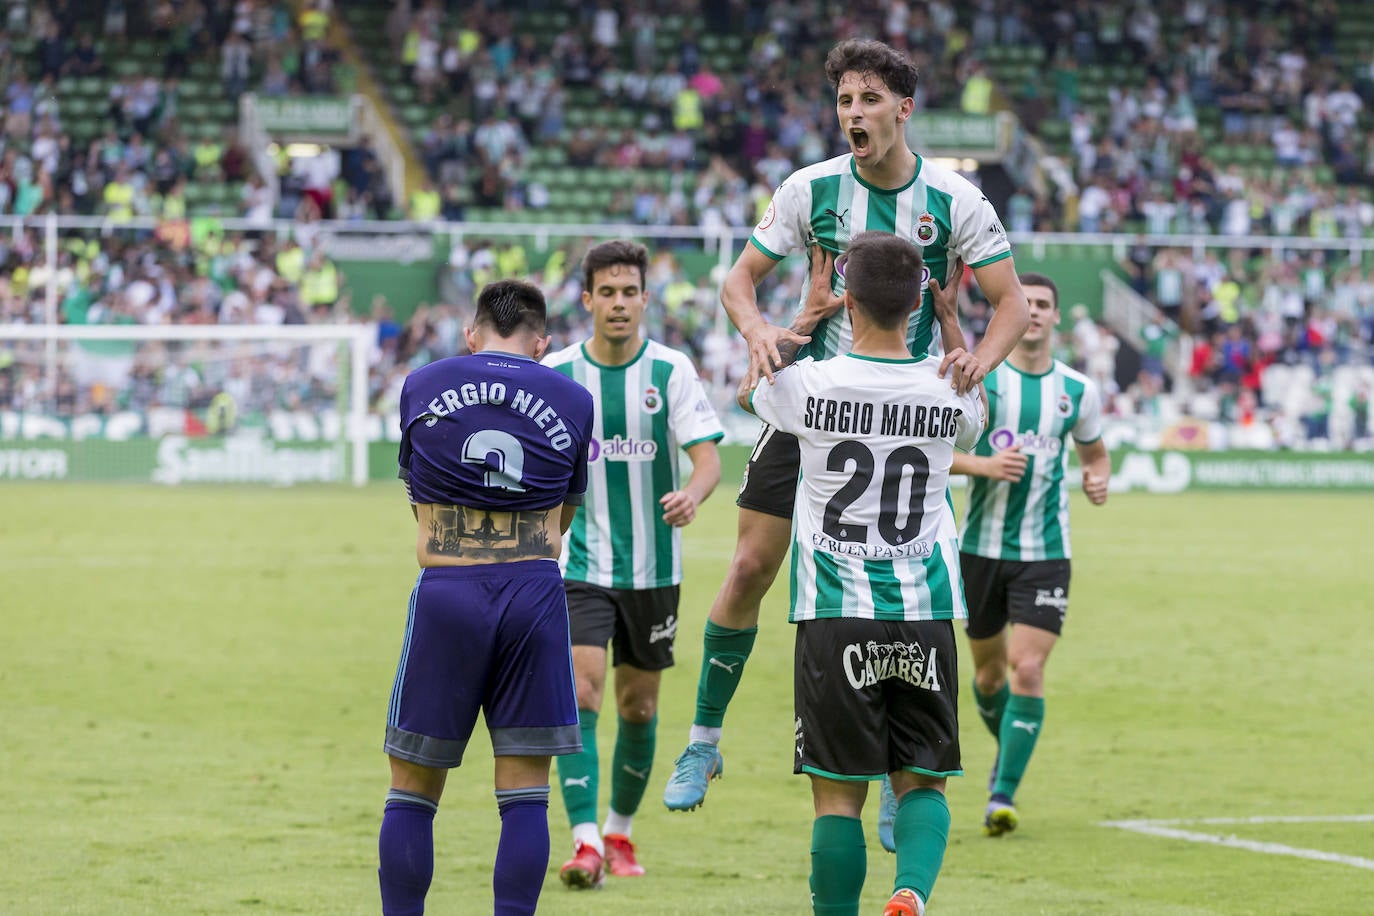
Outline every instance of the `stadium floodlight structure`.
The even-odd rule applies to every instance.
[[[377,331],[367,324],[289,325],[93,325],[0,325],[0,371],[9,370],[8,397],[0,400],[0,453],[65,439],[68,450],[103,433],[98,428],[121,415],[128,420],[117,433],[103,435],[115,442],[162,438],[158,459],[163,468],[152,470],[149,479],[167,483],[209,480],[285,483],[348,479],[355,487],[367,483],[370,431],[368,362]],[[326,421],[309,423],[338,448],[314,453],[323,459],[312,466],[306,450],[277,449],[271,433],[314,411]],[[168,403],[166,392],[178,371],[198,378],[201,404]],[[130,407],[130,389],[141,386],[152,392]],[[218,451],[187,452],[184,447],[218,443]],[[100,389],[100,404],[90,405],[90,389]],[[184,415],[192,430],[176,428],[177,417]],[[245,420],[256,418],[256,428],[244,430]],[[303,388],[314,401],[300,403]],[[245,399],[259,406],[250,415]]]

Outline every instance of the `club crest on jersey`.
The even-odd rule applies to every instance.
[[[913,227],[913,237],[920,246],[928,246],[936,240],[938,229],[935,219],[929,212],[923,212],[918,217]]]
[[[1067,417],[1072,413],[1073,409],[1072,401],[1068,394],[1064,393],[1059,396],[1056,405],[1057,413],[1062,417]]]
[[[661,411],[663,404],[663,400],[660,390],[655,386],[649,386],[645,391],[641,404],[645,412],[649,414],[656,414]]]

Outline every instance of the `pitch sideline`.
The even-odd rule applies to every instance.
[[[1360,815],[1306,816],[1266,816],[1178,819],[1144,819],[1100,822],[1099,826],[1115,828],[1148,835],[1241,849],[1264,854],[1283,855],[1351,866],[1374,871],[1374,859],[1245,839],[1232,835],[1223,835],[1178,829],[1174,825],[1249,825],[1279,823],[1363,823],[1374,822],[1374,814]]]

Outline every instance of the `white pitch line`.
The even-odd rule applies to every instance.
[[[1361,857],[1271,843],[1249,840],[1234,836],[1224,836],[1178,829],[1168,824],[1229,824],[1234,825],[1276,823],[1367,822],[1374,821],[1374,815],[1352,815],[1348,816],[1217,818],[1182,820],[1135,820],[1102,822],[1101,826],[1110,827],[1161,837],[1242,849],[1265,854],[1282,855],[1351,866],[1374,871],[1374,860]]]
[[[1135,821],[1107,822],[1106,825],[1113,826],[1136,823],[1158,825],[1183,824],[1232,825],[1252,825],[1278,823],[1355,823],[1374,822],[1374,814],[1356,815],[1278,816],[1221,817],[1180,819],[1155,819]]]

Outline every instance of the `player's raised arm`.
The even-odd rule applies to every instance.
[[[835,314],[844,302],[830,291],[834,268],[834,254],[817,244],[810,248],[810,284],[804,307],[788,329],[767,322],[758,309],[756,291],[758,285],[777,263],[751,245],[747,246],[727,275],[721,294],[722,302],[732,321],[749,344],[750,365],[745,377],[751,389],[762,375],[773,382],[775,371],[793,363],[801,346],[810,341],[809,334],[820,321]]]
[[[809,338],[768,322],[759,310],[757,300],[757,287],[778,262],[765,255],[751,244],[747,244],[727,274],[721,289],[721,301],[732,322],[748,344],[750,363],[746,378],[752,388],[762,374],[772,381],[772,366],[781,364],[779,341],[788,341],[799,346],[808,342]]]
[[[948,353],[941,367],[942,374],[948,370],[957,391],[962,394],[980,382],[1008,356],[1029,325],[1029,306],[1017,275],[1013,259],[1009,257],[974,269],[974,276],[983,292],[995,310],[984,336],[971,353],[952,358]]]
[[[963,259],[955,258],[943,284],[933,276],[928,280],[928,287],[932,295],[932,304],[946,352],[947,357],[958,351],[964,350],[964,336],[959,321],[958,299],[960,282],[964,268]],[[944,377],[944,367],[953,360],[946,359],[942,364],[941,377]]]

